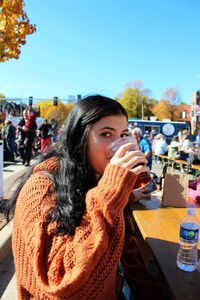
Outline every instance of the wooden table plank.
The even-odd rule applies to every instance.
[[[158,200],[156,208],[156,203],[153,199],[154,204],[151,209],[151,203],[146,201],[146,206],[144,200],[141,205],[137,205],[133,211],[133,215],[143,237],[150,246],[157,261],[164,275],[173,294],[177,300],[188,300],[190,299],[195,300],[200,299],[200,290],[199,286],[200,282],[200,274],[197,270],[191,273],[185,272],[178,269],[176,262],[177,252],[179,248],[179,236],[180,222],[186,214],[186,208],[159,208],[160,204]],[[197,208],[197,214],[200,221],[200,208]],[[200,249],[199,244],[197,249]]]
[[[192,168],[196,170],[200,171],[200,165],[192,164]]]
[[[186,214],[187,208],[158,208],[160,209],[148,210],[134,210],[133,215],[140,230],[144,239],[149,238],[154,238],[163,239],[167,241],[174,242],[179,242],[179,233],[180,223],[183,218]],[[197,208],[197,215],[200,221],[200,208]]]

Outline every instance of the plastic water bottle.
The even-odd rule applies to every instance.
[[[180,226],[180,247],[177,256],[177,266],[182,270],[189,272],[195,271],[198,258],[198,254],[197,249],[199,234],[199,221],[196,216],[196,212],[194,208],[190,208],[187,210],[187,214],[183,219]]]

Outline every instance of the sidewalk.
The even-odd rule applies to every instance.
[[[0,283],[1,281],[0,288],[0,300],[13,300],[17,299],[16,288],[13,260],[11,248],[11,239],[12,233],[13,221],[11,221],[3,227],[0,231]],[[5,167],[3,169],[3,190],[5,198],[9,198],[9,196],[13,191],[17,183],[18,179],[22,177],[25,173],[27,171],[27,167],[23,166],[21,162],[19,161],[13,164],[5,164]],[[31,160],[32,164],[33,164],[34,160]]]
[[[3,170],[3,186],[4,196],[6,196],[7,197],[14,188],[15,185],[18,179],[24,175],[27,170],[27,167],[23,166],[21,162],[16,162],[16,163],[6,166]],[[11,189],[10,191],[10,187],[12,187]]]
[[[21,162],[17,162],[17,163],[6,166],[3,170],[3,189],[4,197],[8,199],[10,195],[13,191],[17,183],[18,179],[24,175],[27,169],[27,168],[22,165]],[[4,256],[10,246],[11,242],[12,225],[12,221],[11,221],[3,227],[0,232],[0,263]]]

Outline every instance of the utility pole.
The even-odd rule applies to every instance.
[[[144,104],[142,100],[142,108],[141,106],[142,110],[142,121],[144,118]]]

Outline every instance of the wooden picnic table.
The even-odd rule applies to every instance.
[[[200,300],[200,273],[196,269],[194,272],[190,273],[182,271],[178,268],[176,264],[177,252],[179,248],[179,238],[180,222],[186,214],[186,208],[173,208],[169,207],[165,208],[161,207],[161,201],[154,196],[151,201],[142,201],[142,203],[136,204],[133,210],[133,216],[141,233],[143,238],[150,247],[157,262],[166,280],[171,292],[175,299],[180,300]],[[196,208],[199,219],[200,221],[200,208]],[[198,247],[200,253],[200,246]]]
[[[168,158],[167,155],[159,155],[159,158],[160,156],[162,162],[168,166],[169,166],[171,162],[172,169],[174,169],[174,165],[177,164],[181,165],[186,166],[191,170],[193,171],[192,174],[196,177],[198,177],[200,174],[200,165],[194,164],[190,164],[188,161],[179,159],[177,158]]]

